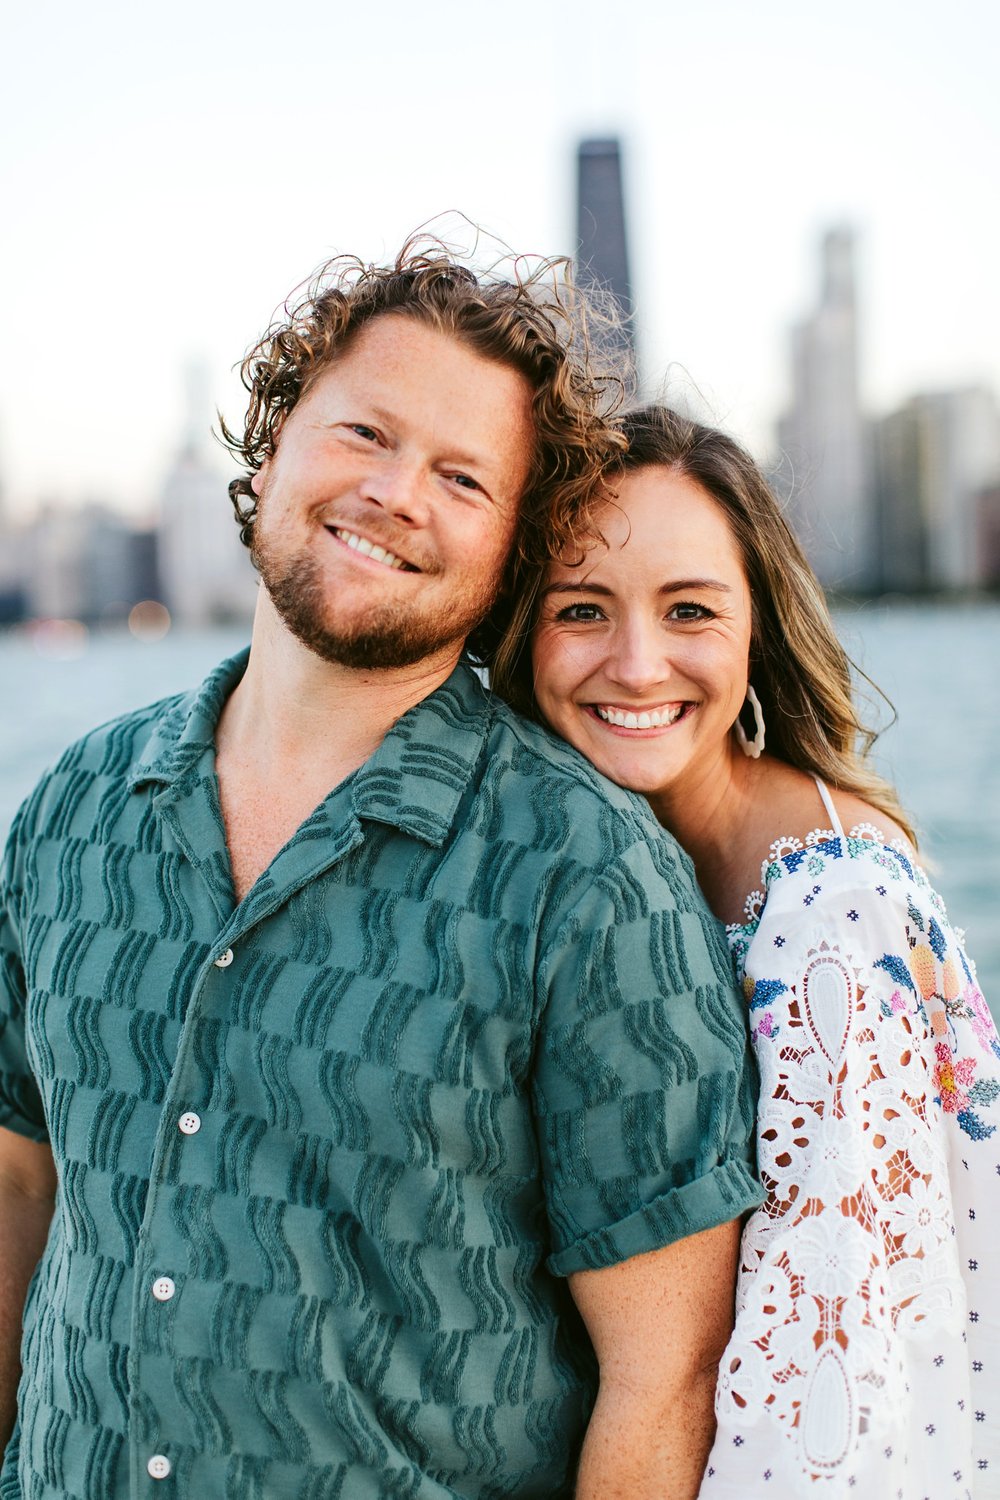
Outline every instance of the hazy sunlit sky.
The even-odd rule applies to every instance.
[[[482,6],[450,0],[351,6],[315,0],[171,0],[170,5],[39,0],[6,11],[1,99],[3,357],[0,375],[0,482],[11,507],[101,497],[143,513],[154,502],[183,420],[183,365],[206,360],[214,398],[231,417],[243,409],[231,368],[292,286],[335,250],[390,257],[410,229],[444,210],[461,210],[523,252],[573,251],[574,148],[580,135],[619,132],[623,138],[643,370],[653,388],[666,377],[701,391],[711,413],[765,456],[787,385],[787,329],[816,299],[818,238],[827,224],[846,221],[858,227],[864,397],[877,413],[917,390],[980,381],[1000,388],[1000,86],[1000,9],[994,0],[837,0],[715,0]]]

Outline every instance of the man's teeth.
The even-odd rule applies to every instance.
[[[397,569],[402,569],[408,567],[407,563],[402,559],[378,545],[349,531],[333,528],[334,535],[352,549],[376,561]]]
[[[638,713],[595,705],[595,711],[602,720],[618,727],[633,729],[643,729],[653,727],[662,727],[673,723],[678,719],[683,711],[684,705],[680,704],[655,710],[645,711]]]

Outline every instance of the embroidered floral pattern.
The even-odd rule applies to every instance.
[[[891,871],[895,882],[911,881],[931,908],[926,915],[910,895],[907,902],[909,948],[907,954],[885,953],[873,962],[895,980],[898,987],[880,1002],[883,1016],[899,1015],[906,1007],[903,988],[919,999],[918,1012],[926,1023],[930,1011],[943,1010],[945,1021],[968,1022],[981,1049],[1000,1061],[1000,1039],[968,958],[959,946],[957,954],[947,952],[944,928],[949,923],[942,901],[901,841],[885,842],[875,825],[860,822],[843,841],[830,830],[814,829],[804,841],[789,837],[773,841],[761,872],[763,887],[751,893],[744,905],[746,922],[728,926],[727,933],[738,970],[743,967],[772,885],[781,878],[822,875],[835,860],[850,860],[874,861],[880,869]],[[937,1103],[976,1141],[989,1138],[997,1124],[986,1121],[969,1106],[993,1105],[1000,1093],[988,1079],[969,1098],[958,1092],[968,1070],[961,1061],[951,1083],[935,1081]],[[754,1023],[753,1033],[768,1037],[778,1034],[774,1013],[762,1029],[763,1016]],[[800,897],[804,907],[813,907],[823,888],[812,881]],[[852,924],[861,921],[861,913],[852,905],[843,913]],[[876,894],[888,898],[886,885],[878,884]],[[931,1024],[937,1032],[942,1023],[936,1016]],[[772,941],[780,948],[784,943],[783,936]],[[803,865],[805,850],[813,851]]]
[[[755,1494],[766,1468],[784,1497],[868,1494],[967,1496],[970,1487],[955,1475],[976,1468],[981,1454],[970,1455],[962,1411],[970,1402],[980,1315],[962,1275],[977,1275],[976,1300],[1000,1297],[1000,1233],[985,1234],[967,1194],[996,1194],[1000,1108],[1000,1044],[990,1012],[942,903],[904,845],[886,842],[866,823],[842,838],[827,830],[775,841],[762,868],[762,887],[746,901],[746,921],[727,930],[746,1001],[761,1078],[758,1161],[768,1198],[744,1228],[735,1331],[720,1368],[717,1404],[719,1430],[702,1497]],[[907,1432],[927,1433],[931,1458],[907,1452]],[[952,1177],[956,1153],[965,1171]]]

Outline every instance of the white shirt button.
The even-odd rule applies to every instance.
[[[161,1302],[169,1301],[174,1297],[176,1290],[175,1282],[169,1276],[159,1276],[152,1284],[152,1294],[155,1299]]]
[[[191,1110],[181,1115],[178,1124],[179,1130],[186,1135],[194,1135],[201,1129],[201,1119],[199,1115]]]
[[[160,1454],[151,1456],[147,1463],[147,1471],[151,1478],[158,1480],[168,1477],[171,1471],[171,1463],[167,1457]]]
[[[233,961],[234,956],[232,948],[227,948],[214,962],[216,967],[223,969],[229,967]]]

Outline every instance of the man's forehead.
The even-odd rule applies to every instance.
[[[432,426],[458,457],[462,454],[479,462],[508,462],[510,444],[533,450],[536,439],[532,387],[527,377],[512,365],[479,352],[457,333],[397,313],[386,313],[361,327],[348,345],[316,371],[305,392],[316,405],[326,396],[336,401],[338,392],[363,400],[366,415],[391,427],[411,419]]]
[[[393,310],[377,314],[351,333],[348,339],[328,361],[329,366],[375,363],[389,375],[397,368],[404,372],[416,361],[445,368],[475,367],[485,378],[489,371],[507,382],[518,382],[530,391],[531,381],[512,359],[505,359],[501,353],[483,350],[462,329],[444,326],[410,313]]]

